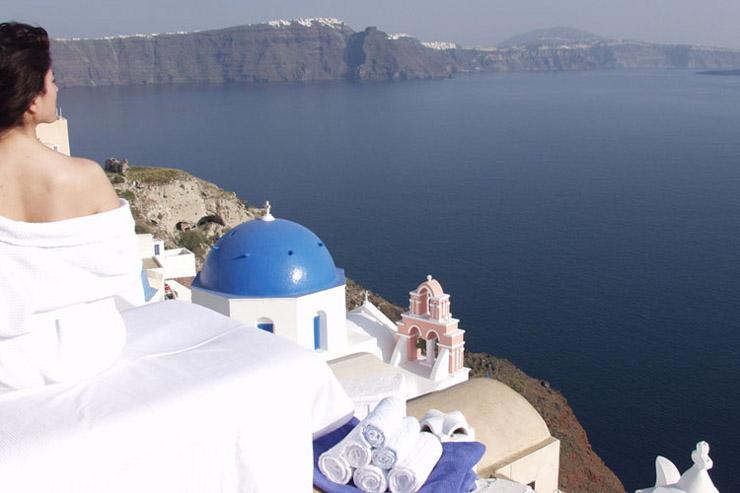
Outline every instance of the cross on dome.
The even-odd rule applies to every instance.
[[[264,205],[265,212],[262,217],[261,219],[264,221],[274,221],[275,219],[273,215],[271,213],[271,205],[269,201],[266,201]]]

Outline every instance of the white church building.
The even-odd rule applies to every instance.
[[[469,369],[463,367],[463,334],[449,310],[449,295],[442,292],[441,285],[430,277],[412,293],[412,306],[398,326],[368,300],[354,310],[347,312],[345,303],[346,291],[344,271],[336,266],[330,252],[320,238],[303,225],[271,215],[269,205],[262,217],[239,225],[223,236],[213,247],[192,284],[192,302],[205,306],[243,323],[289,339],[306,348],[317,352],[328,362],[357,405],[359,413],[390,394],[398,394],[408,399],[446,388],[467,380]],[[421,298],[414,302],[416,291]]]

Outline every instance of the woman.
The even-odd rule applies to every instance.
[[[71,382],[90,376],[110,366],[123,348],[126,332],[117,308],[139,304],[144,300],[140,280],[141,262],[138,256],[133,220],[127,203],[119,200],[99,165],[92,161],[65,156],[46,147],[37,140],[35,132],[37,124],[53,122],[56,118],[57,89],[53,77],[48,35],[44,29],[17,23],[1,23],[0,28],[0,391],[38,386],[53,382]]]
[[[89,160],[65,156],[46,147],[37,140],[35,132],[37,124],[54,122],[56,118],[57,90],[52,74],[48,35],[44,29],[18,24],[0,23],[0,215],[10,219],[35,223],[55,221],[107,211],[120,207],[118,199],[100,166]]]

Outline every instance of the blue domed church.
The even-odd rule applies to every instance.
[[[243,323],[292,340],[300,345],[322,353],[327,360],[358,352],[368,352],[381,356],[376,339],[358,328],[348,326],[345,305],[345,272],[336,266],[329,250],[320,238],[306,227],[288,220],[275,218],[269,211],[269,204],[266,213],[260,218],[240,224],[222,237],[212,248],[201,270],[193,282],[192,301],[208,307]]]

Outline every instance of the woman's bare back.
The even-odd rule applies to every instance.
[[[17,221],[40,223],[56,221],[99,213],[119,207],[119,201],[103,170],[97,163],[85,159],[69,157],[48,148],[36,140],[25,135],[16,134],[0,140],[0,216]]]

